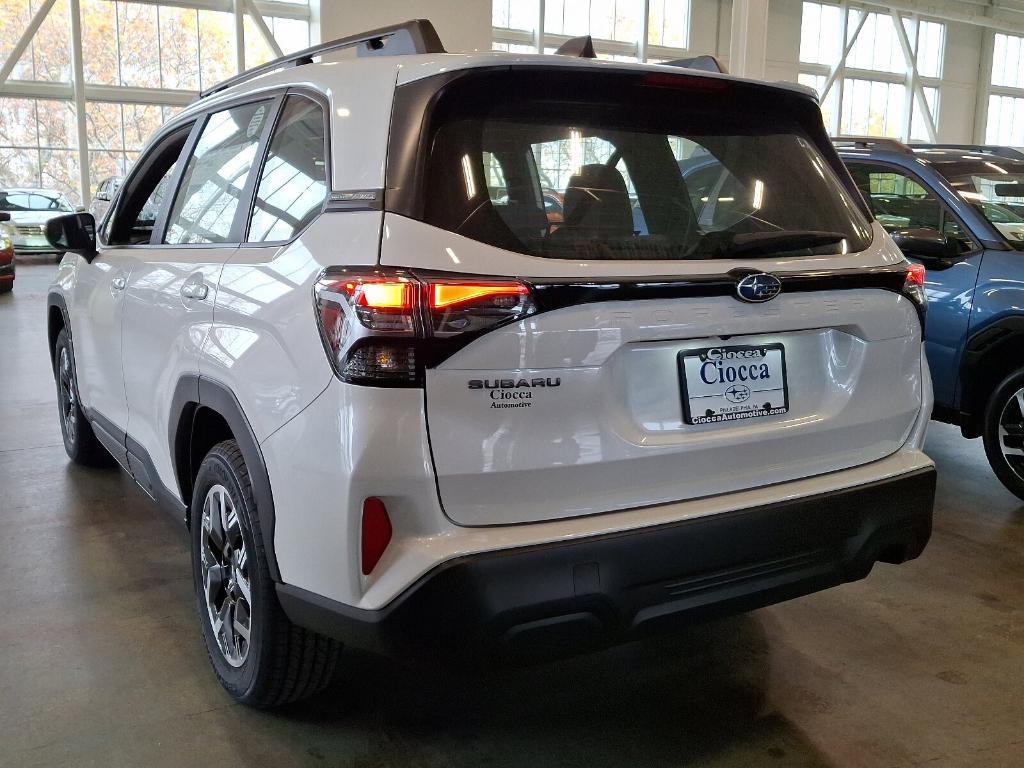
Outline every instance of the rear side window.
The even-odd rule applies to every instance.
[[[805,255],[863,250],[870,242],[870,227],[852,188],[846,187],[818,146],[825,136],[813,104],[802,97],[739,84],[671,74],[560,72],[533,68],[469,75],[442,88],[422,129],[419,185],[416,199],[403,199],[404,214],[478,241],[529,255],[567,259],[711,259],[776,254]],[[400,168],[389,166],[388,189],[406,187]]]
[[[324,114],[320,105],[307,98],[292,95],[287,98],[280,118],[274,131],[258,185],[248,237],[249,242],[281,241],[290,239],[312,221],[320,211],[327,196]]]
[[[172,244],[229,242],[232,224],[244,189],[255,160],[260,138],[266,121],[270,116],[270,100],[218,111],[209,116],[186,168],[169,217],[165,241]]]

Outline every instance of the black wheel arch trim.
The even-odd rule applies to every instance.
[[[269,475],[263,455],[251,425],[235,395],[226,385],[214,379],[199,375],[184,375],[179,380],[172,395],[168,434],[168,442],[175,478],[186,509],[190,507],[193,488],[191,475],[192,459],[189,449],[195,417],[200,408],[209,408],[224,419],[238,444],[249,473],[256,505],[255,514],[267,555],[270,574],[275,583],[281,581],[274,548],[275,510]]]
[[[1005,344],[1016,342],[1024,342],[1024,316],[1011,316],[1002,318],[969,335],[964,348],[959,368],[959,393],[956,423],[961,426],[968,437],[977,437],[980,433],[980,421],[985,407],[976,407],[977,391],[980,382],[978,377],[984,358]]]
[[[54,352],[55,350],[55,336],[51,336],[50,317],[50,310],[55,307],[59,309],[63,316],[64,327],[67,331],[69,336],[73,335],[70,321],[70,317],[64,297],[59,292],[49,291],[47,298],[47,335],[51,365],[54,371],[56,364]]]

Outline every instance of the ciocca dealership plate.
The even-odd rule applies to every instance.
[[[782,344],[751,346],[720,346],[680,352],[678,358],[685,423],[693,425],[732,421],[787,413],[789,404],[786,378],[785,351]]]

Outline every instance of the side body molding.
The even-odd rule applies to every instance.
[[[196,415],[201,408],[208,408],[221,416],[227,424],[238,444],[250,475],[256,507],[256,516],[267,554],[270,574],[274,581],[280,582],[280,575],[274,551],[275,510],[267,467],[254,432],[237,399],[227,386],[213,379],[198,375],[185,375],[178,380],[172,399],[168,426],[172,463],[179,491],[186,507],[190,507],[193,493],[192,470],[201,460],[202,456],[191,456],[190,447]]]

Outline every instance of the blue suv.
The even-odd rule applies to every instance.
[[[926,349],[934,384],[935,404],[933,419],[958,425],[966,437],[982,437],[988,460],[998,478],[1012,492],[1024,500],[1024,229],[1024,155],[1011,148],[925,145],[908,146],[886,139],[837,139],[835,145],[879,223],[889,232],[908,258],[926,265],[928,306]]]

